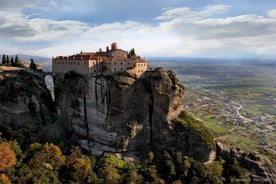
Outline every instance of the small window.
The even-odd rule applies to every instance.
[[[122,71],[123,71],[122,67],[121,70]]]
[[[127,64],[129,65],[131,63],[128,62]]]
[[[121,61],[121,66],[123,64]]]
[[[79,65],[80,65],[79,61],[78,64]]]
[[[114,62],[114,65],[116,65],[116,62]]]
[[[114,71],[116,71],[116,68],[114,68]]]

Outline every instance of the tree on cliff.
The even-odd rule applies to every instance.
[[[12,56],[10,64],[11,66],[15,66],[14,58]]]
[[[15,58],[15,62],[14,64],[17,68],[19,66],[20,62],[20,60],[18,56],[16,54]]]
[[[137,57],[135,51],[133,47],[128,54],[128,58],[136,58]]]
[[[10,60],[8,54],[6,57],[6,65],[9,66],[10,66]]]
[[[33,59],[31,57],[30,61],[31,61],[29,68],[35,70],[37,69],[37,67]]]
[[[5,54],[3,54],[2,59],[2,65],[4,65],[5,66],[7,62],[7,59]]]

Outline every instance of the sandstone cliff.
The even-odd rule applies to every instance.
[[[185,118],[187,114],[183,112],[183,102],[186,91],[184,86],[176,79],[175,74],[171,71],[168,72],[160,68],[158,68],[153,71],[146,72],[143,78],[136,79],[136,78],[127,73],[121,73],[110,75],[101,75],[87,80],[76,74],[72,73],[67,74],[63,79],[55,79],[55,95],[60,115],[67,117],[71,131],[82,138],[81,145],[96,155],[99,155],[106,151],[110,152],[131,153],[153,150],[174,149],[182,152],[187,155],[202,161],[208,160],[210,152],[214,149],[212,137],[205,127],[203,132],[199,129],[195,129],[193,124],[199,124],[194,119],[192,123],[189,118]],[[182,113],[181,118],[178,117]]]
[[[43,134],[42,127],[46,128],[48,124],[54,123],[57,118],[57,114],[55,106],[50,93],[45,84],[44,79],[44,75],[41,73],[26,69],[22,69],[20,70],[5,74],[7,76],[2,75],[0,82],[0,124],[3,129],[4,133],[8,130],[12,133],[12,130],[20,130],[28,134],[32,134],[27,131],[33,131],[42,138],[46,135]]]

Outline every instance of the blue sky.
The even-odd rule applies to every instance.
[[[122,49],[129,50],[134,47],[137,54],[143,57],[207,57],[254,58],[276,58],[276,0],[157,0],[63,0],[12,0],[6,1],[0,0],[0,52],[7,54],[24,54],[39,55],[48,57],[60,55],[68,55],[83,51],[95,51],[116,41]]]

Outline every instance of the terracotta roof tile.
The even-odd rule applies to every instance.
[[[111,61],[133,61],[131,59],[123,56],[113,56],[111,59]]]

